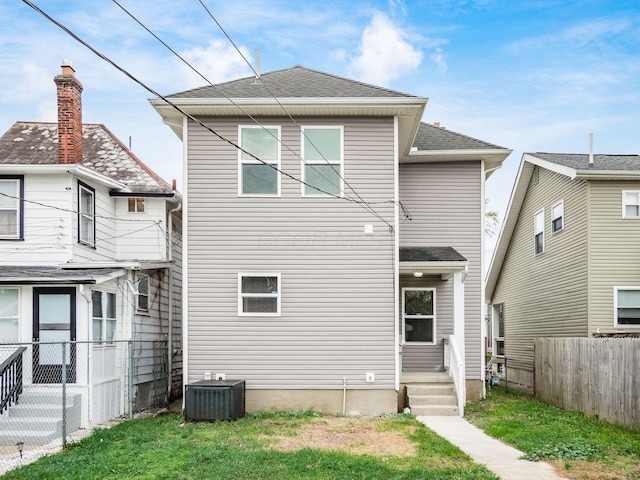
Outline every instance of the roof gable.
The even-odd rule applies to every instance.
[[[172,194],[172,188],[142,162],[111,133],[104,125],[94,124],[83,124],[83,166],[109,178],[127,185],[126,191],[138,193]],[[56,123],[16,122],[0,139],[0,165],[58,165],[57,155],[58,139]]]
[[[318,71],[299,66],[295,66],[291,68],[270,72],[261,75],[259,81],[253,76],[218,84],[214,86],[206,86],[166,96],[170,99],[187,98],[199,99],[210,98],[270,98],[274,96],[281,98],[416,98],[415,96]]]

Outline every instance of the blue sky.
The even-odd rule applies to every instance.
[[[300,2],[287,0],[235,1],[202,0],[248,59],[259,48],[262,72],[300,65],[430,98],[422,120],[515,150],[505,164],[486,184],[491,207],[503,217],[523,151],[588,153],[590,132],[594,134],[595,153],[640,153],[640,6],[637,1],[543,0],[417,0]],[[61,59],[71,59],[83,87],[84,122],[105,124],[126,144],[131,136],[133,151],[165,179],[182,181],[181,143],[148,104],[150,94],[83,47],[20,0],[0,1],[0,15],[5,21],[0,32],[0,130],[4,132],[16,121],[56,121],[54,76],[60,72]],[[168,94],[206,84],[193,73],[110,0],[32,0],[38,6],[157,91]],[[249,68],[197,0],[118,0],[125,7],[214,83],[251,74]]]

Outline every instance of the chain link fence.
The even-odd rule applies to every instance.
[[[169,386],[167,338],[157,340],[97,342],[43,342],[0,344],[0,472],[22,457],[36,450],[64,446],[70,439],[95,426],[117,418],[126,418],[143,411],[166,407],[169,401]]]

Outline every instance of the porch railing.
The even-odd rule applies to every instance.
[[[22,353],[26,350],[26,347],[20,347],[8,358],[0,365],[0,414],[4,413],[12,404],[17,403],[19,396],[22,392],[23,384],[23,379],[22,375],[23,371]]]
[[[466,396],[465,368],[464,361],[457,344],[457,340],[454,335],[449,335],[449,337],[445,339],[445,366],[447,366],[449,370],[449,374],[453,379],[457,395],[459,415],[464,417],[464,408]]]

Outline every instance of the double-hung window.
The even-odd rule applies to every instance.
[[[500,304],[496,306],[497,320],[497,335],[495,338],[495,350],[494,354],[497,356],[503,357],[505,354],[504,325],[504,304]]]
[[[302,127],[302,149],[303,195],[310,196],[332,195],[341,196],[343,192],[343,127],[337,126]]]
[[[0,288],[0,343],[5,342],[14,342],[18,340],[19,310],[19,288]]]
[[[260,274],[240,273],[238,276],[238,316],[279,316],[281,304],[280,285],[281,279],[278,273]]]
[[[564,205],[563,200],[552,207],[552,213],[551,230],[553,234],[564,229]]]
[[[78,242],[90,246],[95,246],[95,234],[96,230],[95,217],[95,190],[92,188],[80,182],[79,181],[78,188]]]
[[[114,293],[98,291],[92,291],[93,329],[93,340],[97,342],[105,342],[112,343],[115,338],[116,322],[116,296]]]
[[[128,213],[145,213],[145,197],[128,197]]]
[[[19,240],[23,239],[23,213],[24,198],[23,176],[0,176],[0,240]]]
[[[622,214],[623,218],[640,218],[640,191],[622,191]]]
[[[137,300],[136,304],[137,310],[145,312],[149,310],[149,276],[143,275],[139,275],[137,283]]]
[[[239,183],[239,195],[248,196],[280,196],[280,177],[279,173],[281,157],[280,150],[280,126],[274,126],[262,127],[258,126],[239,126],[239,138],[241,150],[239,150],[239,169],[238,173]]]
[[[614,287],[615,315],[615,327],[628,327],[633,326],[640,327],[640,287]]]
[[[425,288],[403,288],[403,334],[405,342],[423,343],[435,344],[436,323],[435,310],[435,289]]]
[[[539,254],[544,252],[544,209],[535,214],[534,219],[534,248],[535,254]]]

